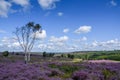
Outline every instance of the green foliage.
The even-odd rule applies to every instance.
[[[66,55],[69,57],[67,58],[70,58],[70,54]]]
[[[110,80],[108,79],[114,75],[117,75],[115,73],[109,70],[106,69],[105,68],[102,72],[104,76],[104,79],[106,80]]]
[[[74,59],[74,55],[70,54],[68,54],[68,58]]]
[[[19,53],[16,53],[16,55],[19,55]]]
[[[61,57],[64,57],[64,54],[61,54]]]
[[[49,53],[43,52],[43,57],[53,57],[54,55],[54,53]]]
[[[83,60],[98,60],[102,59],[113,60],[120,61],[120,51],[118,50],[114,51],[98,51],[88,52],[81,54],[80,53],[76,54],[75,53],[75,58],[79,58]]]
[[[47,65],[52,68],[58,68],[59,70],[64,72],[65,74],[61,77],[65,78],[69,78],[72,74],[73,72],[84,68],[80,66],[69,66],[68,68],[68,65],[56,66],[58,65],[52,64]]]
[[[69,67],[66,65],[62,65],[64,66],[59,67],[60,70],[66,73],[72,73],[80,68],[77,66],[69,66]]]
[[[57,68],[57,65],[53,64],[49,64],[48,67],[55,68]]]
[[[53,57],[54,55],[54,53],[50,53],[49,52],[48,57]]]
[[[3,53],[2,51],[2,55],[5,57],[8,57],[9,53],[8,51],[4,51]]]
[[[43,51],[43,57],[46,57],[47,56],[45,51],[44,53]]]
[[[117,55],[111,55],[107,57],[108,59],[113,60],[120,61],[120,54],[119,56]]]

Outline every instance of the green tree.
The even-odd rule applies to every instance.
[[[8,57],[9,53],[8,51],[4,51],[3,53],[2,51],[2,55],[6,57]]]
[[[62,55],[61,53],[61,57],[64,57],[63,53]]]
[[[46,52],[43,52],[43,57],[46,57],[47,56]]]

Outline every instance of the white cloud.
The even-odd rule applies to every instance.
[[[85,37],[83,37],[79,39],[73,39],[74,42],[80,42],[87,41],[87,37],[83,36]]]
[[[56,8],[56,6],[55,2],[61,1],[59,0],[38,0],[38,2],[43,9],[52,9]]]
[[[69,29],[67,28],[65,29],[63,29],[64,34],[65,33],[69,32]]]
[[[51,36],[49,40],[49,43],[47,45],[47,49],[48,49],[56,51],[57,49],[57,51],[61,51],[65,49],[66,47],[67,49],[66,45],[66,41],[67,42],[69,38],[67,36],[63,36],[59,37]]]
[[[39,43],[38,48],[43,49],[47,48],[47,45],[45,44],[40,44]]]
[[[14,4],[12,3],[14,3],[23,7],[24,10],[28,9],[29,4],[30,6],[29,0],[0,0],[0,17],[8,17],[8,13],[13,13],[21,11],[19,10],[15,10],[10,7],[14,6]]]
[[[70,50],[74,50],[74,51],[78,49],[78,45],[72,44],[74,45],[71,45],[66,49]]]
[[[83,37],[82,36],[81,41],[86,41],[87,39],[87,37]]]
[[[117,6],[117,3],[113,0],[111,0],[110,3],[112,6]]]
[[[86,50],[91,50],[89,51],[96,50],[119,50],[120,48],[120,40],[116,39],[105,41],[96,41],[96,40],[90,43],[91,42],[88,42],[84,41],[86,42],[81,42],[82,38],[77,40],[72,40],[75,41],[72,43],[75,43],[78,47],[77,48],[73,48],[72,46],[67,47],[74,50],[80,50],[78,51],[83,50],[83,51]],[[84,40],[85,40],[84,36],[83,39]],[[77,41],[77,44],[76,42]],[[79,42],[79,43],[78,44],[78,42]]]
[[[97,47],[98,46],[98,42],[97,41],[93,41],[95,42],[92,42],[92,47]]]
[[[58,16],[63,16],[63,13],[62,12],[58,12]]]
[[[63,36],[58,38],[57,37],[51,36],[50,40],[48,41],[53,42],[64,42],[68,40],[69,38],[67,36]]]
[[[91,47],[98,48],[100,51],[100,49],[104,49],[108,50],[109,49],[113,50],[114,49],[118,49],[119,44],[120,46],[120,41],[117,39],[112,39],[114,40],[102,41],[103,42],[94,41],[91,45]]]
[[[82,42],[80,43],[81,42],[77,43],[75,41],[73,42],[70,41],[68,37],[69,36],[63,36],[59,37],[51,36],[49,40],[48,41],[48,42],[45,41],[36,43],[34,49],[37,49],[39,52],[39,50],[44,51],[73,51],[88,50],[115,50],[113,49],[117,50],[120,49],[120,40],[116,39],[109,40],[105,41],[94,41],[90,43],[91,42],[87,43],[86,39],[87,41],[87,37],[82,37],[79,39],[78,40]],[[11,38],[7,37],[2,37],[4,38],[0,39],[0,48],[1,52],[3,50],[12,50],[10,51],[15,50],[22,50],[17,40],[16,41],[16,37]]]
[[[0,33],[6,33],[6,31],[2,30],[0,30]]]
[[[36,34],[36,38],[39,39],[45,39],[47,35],[45,30],[42,30],[42,33],[41,33],[37,31]]]
[[[12,0],[12,2],[19,5],[23,7],[26,7],[30,5],[29,0]]]
[[[0,0],[0,16],[3,17],[7,17],[9,11],[12,5],[10,5],[12,4],[4,0]]]
[[[4,37],[0,40],[5,43],[6,43],[10,41],[11,40],[7,37]]]
[[[90,32],[92,27],[90,26],[80,26],[77,30],[73,31],[78,34],[82,33],[86,33]]]
[[[15,47],[20,47],[20,46],[19,42],[15,42],[11,45]]]
[[[3,37],[0,41],[0,46],[2,49],[3,50],[0,49],[1,51],[6,50],[18,50],[16,49],[21,50],[21,48],[18,41],[12,38],[7,37]]]

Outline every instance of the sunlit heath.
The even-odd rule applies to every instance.
[[[120,80],[120,0],[0,0],[0,80]]]

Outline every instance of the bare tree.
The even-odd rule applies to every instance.
[[[30,53],[34,45],[36,38],[36,33],[38,32],[42,33],[42,29],[40,25],[38,24],[34,24],[34,22],[30,22],[28,23],[24,26],[19,28],[17,27],[15,32],[14,32],[21,47],[24,51],[25,55],[25,63],[28,63],[30,60]]]

